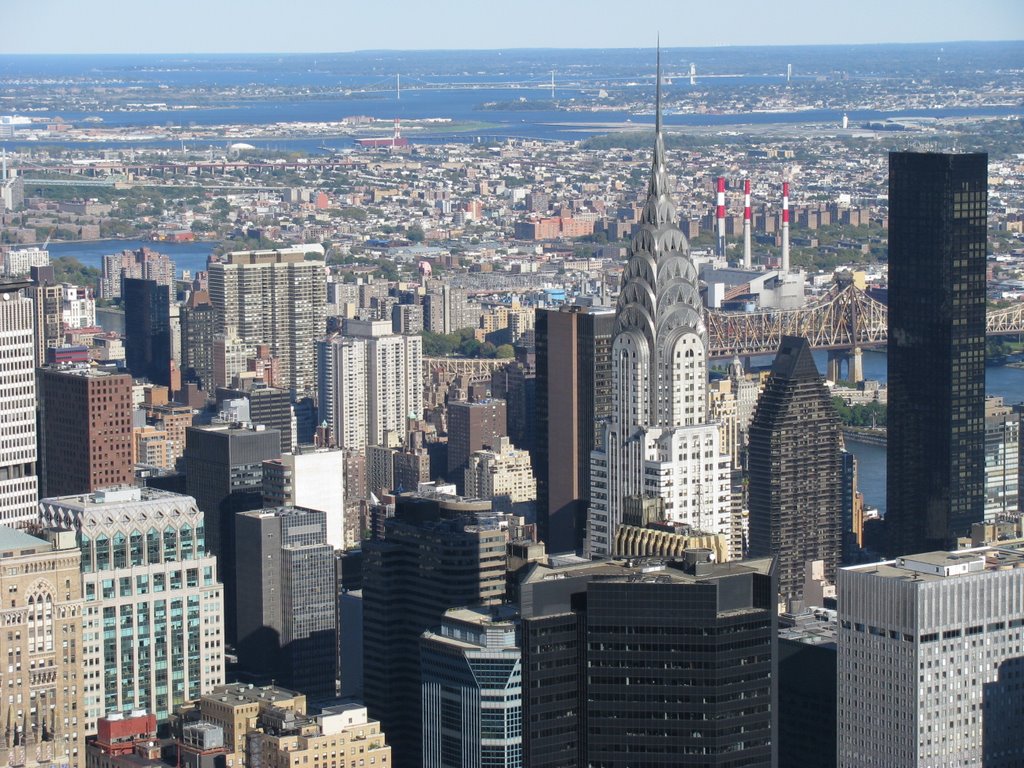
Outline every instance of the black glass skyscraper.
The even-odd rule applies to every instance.
[[[694,551],[689,562],[603,561],[555,567],[535,564],[521,583],[523,727],[524,763],[534,768],[695,766],[716,767],[776,765],[777,689],[775,573],[772,558],[715,564],[706,561],[709,552]]]
[[[750,555],[778,557],[780,599],[784,601],[802,600],[806,562],[823,560],[825,578],[834,584],[842,548],[842,465],[838,417],[829,393],[817,369],[807,338],[787,336],[783,339],[756,409],[749,431],[749,503]]]
[[[968,534],[971,523],[983,520],[984,488],[985,297],[987,213],[987,154],[891,153],[889,173],[888,456],[886,551],[890,557],[950,547],[957,536]]]
[[[153,280],[126,278],[123,282],[122,293],[125,311],[125,346],[126,364],[133,376],[146,378],[152,383],[166,386],[170,385],[172,354],[170,319],[170,288]]]

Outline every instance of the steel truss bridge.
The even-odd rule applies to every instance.
[[[708,357],[714,359],[776,354],[783,336],[802,336],[807,338],[813,348],[830,351],[828,377],[834,381],[844,377],[854,381],[863,380],[860,354],[863,349],[884,347],[888,341],[887,329],[888,319],[887,306],[869,296],[849,280],[839,279],[815,302],[799,309],[746,312],[727,312],[712,310],[706,312],[709,341]],[[490,359],[424,358],[425,374],[433,373],[449,380],[458,375],[477,380],[489,378],[494,370],[511,361]],[[986,335],[1024,334],[1024,301],[1008,307],[987,311]],[[841,376],[843,364],[848,365],[846,377]]]
[[[887,342],[887,306],[869,296],[849,281],[839,280],[815,302],[803,308],[788,310],[764,310],[752,312],[726,312],[711,310],[706,313],[709,336],[709,358],[774,354],[780,345],[783,336],[802,336],[807,338],[813,348],[831,350],[852,350],[884,346]],[[1006,308],[990,310],[987,315],[987,335],[1024,333],[1024,302]]]

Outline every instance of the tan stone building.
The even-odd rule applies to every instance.
[[[4,694],[0,699],[0,764],[30,768],[40,765],[78,767],[84,765],[84,710],[80,668],[82,664],[82,604],[79,551],[73,534],[54,534],[54,544],[5,526],[0,526],[0,593],[2,600],[0,607],[0,689]]]
[[[295,768],[309,766],[321,768],[388,768],[391,764],[391,747],[387,744],[379,722],[369,718],[365,706],[355,703],[327,707],[316,717],[302,717],[293,712],[270,710],[263,716],[268,732],[252,731],[247,736],[247,760],[250,766],[262,768]]]
[[[257,728],[262,714],[272,708],[283,711],[291,711],[303,717],[306,712],[306,697],[302,694],[275,686],[255,686],[248,684],[228,684],[218,686],[178,713],[181,720],[211,723],[223,729],[225,746],[228,750],[226,761],[227,768],[234,768],[245,765],[246,733]]]

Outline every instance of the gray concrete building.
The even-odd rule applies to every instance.
[[[1024,765],[1024,741],[1019,737],[1024,705],[1020,682],[1024,674],[1020,640],[1024,631],[1024,551],[987,547],[969,550],[909,555],[885,562],[840,569],[838,576],[838,765],[844,768],[951,766],[1007,767]]]
[[[303,692],[312,699],[329,699],[335,695],[336,661],[336,597],[334,570],[334,550],[327,542],[327,517],[324,512],[290,507],[247,511],[236,517],[236,583],[248,587],[237,591],[236,606],[239,663],[248,673],[261,680],[266,678]]]

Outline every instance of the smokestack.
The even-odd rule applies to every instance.
[[[745,269],[752,269],[751,240],[751,183],[749,178],[744,180],[744,205],[743,224],[744,246],[743,265]]]
[[[790,254],[789,231],[790,223],[789,200],[789,181],[784,181],[782,185],[782,260],[781,269],[784,274],[790,272]]]
[[[717,207],[716,211],[717,225],[717,255],[721,257],[725,257],[725,177],[718,177],[717,184]]]

